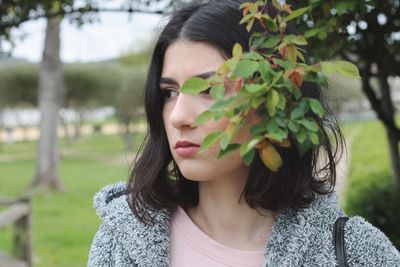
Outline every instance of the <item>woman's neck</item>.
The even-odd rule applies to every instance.
[[[244,200],[243,198],[239,204],[239,199],[241,192],[244,187],[244,183],[230,179],[218,179],[216,180],[199,182],[199,202],[198,207],[190,208],[187,212],[192,221],[204,232],[219,243],[234,248],[246,250],[259,250],[265,248],[272,226],[275,221],[275,217],[273,211],[262,209],[251,209]]]

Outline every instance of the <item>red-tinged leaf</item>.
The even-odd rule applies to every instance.
[[[285,3],[282,8],[282,10],[283,10],[290,14],[291,13],[293,12],[291,8],[291,5],[289,5]]]
[[[300,88],[304,80],[304,75],[302,75],[298,72],[294,71],[290,76],[290,78],[294,85],[298,88]]]

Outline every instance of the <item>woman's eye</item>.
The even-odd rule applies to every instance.
[[[171,89],[161,89],[161,92],[163,96],[163,98],[172,98],[178,96],[179,92],[175,91],[177,90]]]

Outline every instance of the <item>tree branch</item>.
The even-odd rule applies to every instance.
[[[370,76],[370,70],[371,64],[369,61],[368,64],[361,70],[362,84],[362,89],[366,95],[370,102],[373,109],[376,113],[379,119],[384,123],[387,128],[389,128],[395,132],[396,132],[396,134],[400,135],[400,129],[398,129],[393,119],[389,116],[385,112],[382,107],[381,102],[377,97],[374,91],[369,82]]]
[[[149,10],[129,8],[102,8],[87,6],[88,7],[74,8],[67,10],[62,9],[56,12],[46,12],[39,14],[35,14],[35,15],[20,19],[21,20],[16,20],[3,23],[0,23],[0,36],[4,34],[5,29],[19,26],[26,21],[35,20],[42,18],[48,18],[58,16],[63,16],[70,15],[76,13],[85,13],[112,12],[133,13],[156,14],[167,14],[169,13],[163,10]]]

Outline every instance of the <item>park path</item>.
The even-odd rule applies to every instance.
[[[337,176],[335,188],[338,194],[340,202],[342,203],[347,183],[347,178],[350,166],[351,152],[352,139],[348,138],[346,138],[346,144],[345,151],[343,151],[342,155],[338,162],[337,161],[336,170],[336,174]]]
[[[361,128],[357,128],[345,136],[346,143],[345,152],[344,150],[342,156],[337,163],[336,168],[337,177],[336,182],[335,189],[338,194],[340,203],[343,203],[344,195],[346,191],[348,172],[349,174],[351,155],[351,150],[353,142],[357,136],[358,136],[361,131]]]

